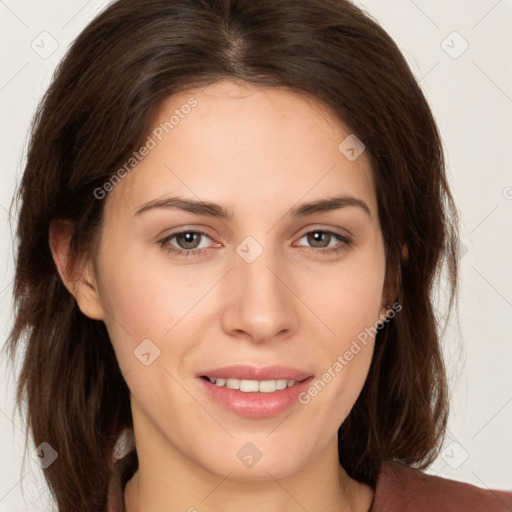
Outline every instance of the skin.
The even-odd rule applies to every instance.
[[[278,364],[304,369],[320,378],[349,347],[358,334],[384,317],[388,296],[384,247],[371,171],[365,153],[351,162],[337,148],[350,132],[316,99],[282,89],[261,89],[227,80],[168,97],[153,119],[155,128],[192,96],[199,104],[105,197],[105,216],[96,257],[71,266],[67,248],[71,227],[65,220],[52,222],[50,244],[61,277],[85,315],[104,321],[130,391],[139,468],[125,489],[127,512],[146,510],[221,511],[368,511],[374,490],[350,478],[337,459],[337,430],[353,406],[367,377],[374,345],[372,338],[308,405],[297,403],[280,415],[263,419],[242,418],[209,399],[196,376],[198,371],[241,363],[263,366]],[[159,207],[138,215],[134,213],[148,201],[178,195],[183,198],[215,202],[233,211],[234,218],[230,220]],[[336,194],[347,194],[366,202],[371,214],[353,205],[295,219],[286,212],[300,204]],[[187,240],[179,237],[158,243],[181,228],[208,234],[194,242],[206,252],[197,256],[180,256],[166,250],[169,245],[187,250]],[[160,349],[160,356],[147,367],[133,354],[139,343],[148,338]],[[235,250],[248,235],[254,238],[264,251],[253,263],[247,263]],[[236,456],[247,442],[254,443],[263,457],[249,469]],[[306,235],[319,230],[352,237],[350,246],[344,246],[335,236],[317,241]],[[338,253],[320,253],[331,247],[342,245]]]

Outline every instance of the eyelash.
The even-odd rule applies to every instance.
[[[188,257],[189,255],[196,256],[201,256],[209,249],[183,249],[177,248],[169,244],[170,240],[181,234],[195,234],[211,238],[205,232],[190,230],[176,232],[158,241],[160,245],[166,252],[174,254],[178,256],[183,256]],[[328,254],[339,253],[350,248],[352,244],[352,242],[349,238],[334,232],[326,230],[315,229],[302,234],[299,239],[311,233],[320,233],[329,235],[337,238],[341,243],[333,247],[321,249],[308,247],[305,247],[305,249],[316,254],[320,254],[324,255]]]

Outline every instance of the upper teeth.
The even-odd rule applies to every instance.
[[[262,392],[266,393],[273,392],[295,385],[296,381],[283,379],[273,380],[263,380],[265,381],[238,379],[230,378],[226,379],[222,378],[208,378],[210,382],[218,386],[224,386],[231,389],[239,390],[245,392]]]

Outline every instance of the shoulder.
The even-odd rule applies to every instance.
[[[508,492],[482,488],[466,483],[431,475],[400,462],[390,461],[383,464],[378,476],[373,505],[370,512],[441,512],[445,511],[454,512],[512,512],[512,493]]]

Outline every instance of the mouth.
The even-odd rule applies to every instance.
[[[261,368],[251,367],[244,365],[237,365],[213,370],[209,370],[197,375],[207,396],[212,402],[237,415],[249,418],[267,418],[275,416],[294,406],[298,401],[299,395],[307,389],[313,381],[314,376],[310,373],[287,367],[275,366]]]
[[[219,387],[225,387],[229,389],[238,390],[245,393],[255,392],[264,393],[273,393],[273,392],[289,388],[296,385],[298,383],[304,382],[308,378],[298,381],[289,379],[263,380],[237,379],[238,378],[214,378],[206,376],[202,376],[200,377]]]

